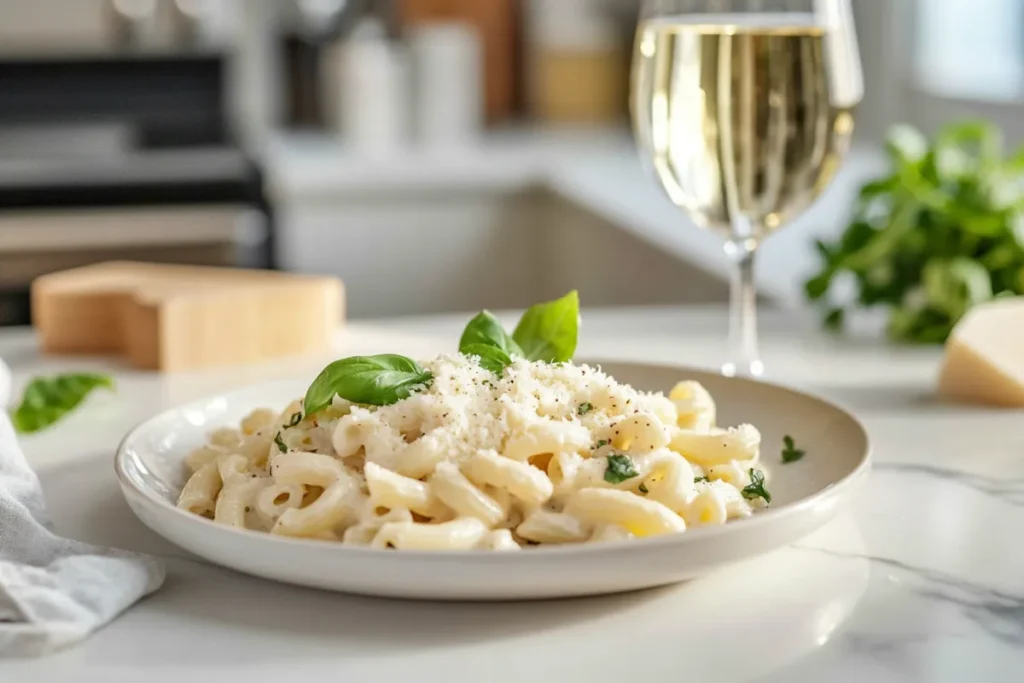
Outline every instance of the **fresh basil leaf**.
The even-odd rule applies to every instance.
[[[631,478],[638,476],[638,473],[631,458],[627,455],[623,454],[607,455],[607,468],[604,476],[604,480],[615,485]]]
[[[578,292],[573,290],[560,299],[535,305],[526,311],[520,320],[512,336],[529,360],[551,362],[565,362],[571,360],[577,346],[579,326],[579,301]]]
[[[32,433],[52,425],[78,406],[93,389],[100,388],[114,389],[113,379],[105,375],[86,373],[74,373],[33,379],[25,389],[21,403],[11,415],[12,422],[16,430],[21,433]]]
[[[833,332],[841,331],[844,323],[845,311],[841,308],[834,308],[829,311],[825,317],[823,323],[826,329]]]
[[[879,197],[886,195],[893,191],[898,182],[898,176],[890,176],[865,183],[858,192],[858,199],[864,202],[869,202],[874,200]]]
[[[335,396],[357,403],[371,405],[390,405],[409,396],[418,388],[429,383],[434,377],[413,360],[403,356],[390,354],[371,356],[357,356],[339,360],[328,365],[312,383],[306,393],[304,400],[304,411],[306,415],[311,415],[329,406]]]
[[[1003,137],[1001,131],[989,122],[981,120],[967,120],[953,123],[942,128],[936,136],[933,147],[937,151],[945,151],[953,148],[961,151],[965,158],[963,174],[977,172],[978,166],[995,161],[999,158],[1003,147]]]
[[[509,357],[524,356],[523,351],[512,337],[505,330],[497,319],[488,311],[484,310],[472,319],[465,328],[459,342],[459,352],[467,353],[466,349],[471,346],[482,345],[493,346],[501,350]]]
[[[839,323],[837,311],[854,305],[888,307],[889,315],[888,333],[893,340],[914,343],[943,343],[955,325],[972,306],[993,299],[999,292],[1024,295],[1024,149],[1006,156],[1000,130],[987,121],[959,121],[943,128],[930,141],[912,128],[894,127],[888,141],[891,170],[862,186],[848,226],[838,241],[814,244],[821,258],[821,271],[804,285],[807,298],[820,301],[826,312],[825,325]],[[848,295],[848,283],[856,286]]]
[[[950,259],[930,259],[922,271],[922,280],[929,303],[937,309],[944,311],[954,318],[958,318],[972,306],[992,298],[993,294],[989,273],[980,262],[964,257]]]
[[[1008,248],[1016,259],[1011,257],[1010,263],[1019,259],[1020,250],[1024,248],[1024,212],[1020,211],[1014,211],[1010,219],[1009,228],[1010,235],[1012,238],[1012,244],[1005,243],[996,247],[993,251],[1001,247]]]
[[[928,142],[924,135],[914,127],[902,123],[891,128],[885,142],[885,147],[893,161],[898,164],[912,164],[922,161],[928,150]]]
[[[805,293],[808,298],[813,301],[821,299],[827,292],[831,284],[832,276],[831,272],[825,271],[808,280],[805,284]]]
[[[763,499],[767,505],[771,503],[771,495],[764,487],[765,482],[763,473],[759,470],[749,469],[749,475],[752,482],[741,490],[742,496],[750,501],[759,497]]]
[[[512,363],[512,359],[505,351],[498,347],[486,344],[472,344],[465,347],[460,347],[460,352],[468,356],[477,356],[481,366],[499,376],[501,375],[505,367]]]

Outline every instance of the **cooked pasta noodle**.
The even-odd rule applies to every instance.
[[[255,410],[234,427],[221,427],[185,459],[192,475],[180,494],[179,507],[226,525],[349,545],[402,550],[516,550],[526,546],[616,541],[672,533],[746,516],[765,503],[748,492],[759,456],[760,434],[752,425],[719,428],[712,396],[696,381],[679,382],[667,395],[640,392],[587,365],[514,360],[498,377],[474,358],[452,354],[423,364],[434,378],[428,386],[387,406],[357,405],[337,398],[316,415],[302,415],[299,401],[281,411]]]

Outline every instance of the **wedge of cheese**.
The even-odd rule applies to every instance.
[[[939,380],[939,393],[952,400],[995,406],[1024,407],[1024,297],[1015,297],[996,301],[975,307],[958,323],[947,342],[944,359]]]

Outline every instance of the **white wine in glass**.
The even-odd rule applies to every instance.
[[[637,142],[673,203],[684,209],[698,226],[724,236],[726,252],[735,262],[731,299],[730,333],[733,357],[722,369],[726,374],[759,375],[763,372],[757,345],[754,256],[761,242],[811,205],[830,182],[848,148],[853,129],[854,109],[862,97],[863,86],[849,0],[645,0],[635,44],[631,104]]]

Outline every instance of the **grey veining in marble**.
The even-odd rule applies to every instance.
[[[968,487],[986,495],[996,497],[1014,506],[1024,506],[1024,477],[1001,478],[925,464],[909,463],[876,463],[873,468],[875,472],[888,472],[906,474],[915,474],[944,479]]]
[[[867,560],[874,565],[908,574],[914,581],[909,590],[924,598],[943,602],[958,607],[963,614],[991,635],[1014,646],[1024,647],[1024,595],[1004,591],[956,576],[946,572],[915,565],[893,558],[840,552],[826,549],[795,546],[804,550],[826,554],[838,558]]]

